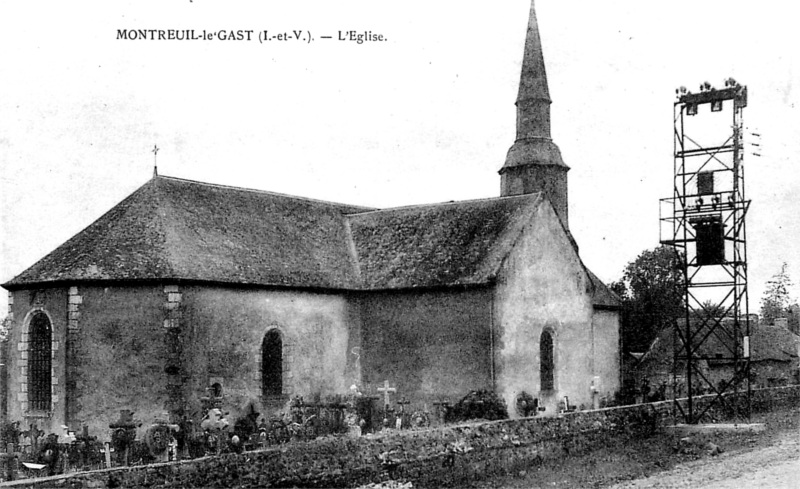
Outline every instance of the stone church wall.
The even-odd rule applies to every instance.
[[[514,408],[517,396],[524,390],[547,408],[546,414],[555,414],[563,397],[568,395],[571,405],[592,407],[591,383],[593,378],[592,335],[592,308],[588,277],[554,211],[547,201],[543,201],[505,262],[498,278],[495,299],[496,353],[498,393],[505,399],[512,417],[519,415]],[[552,334],[554,349],[554,389],[543,391],[540,375],[540,340],[544,330]]]
[[[149,285],[141,286],[77,287],[81,298],[80,311],[74,392],[78,419],[70,420],[74,427],[85,424],[90,427],[90,434],[105,439],[109,436],[109,424],[117,420],[121,409],[128,409],[134,412],[136,417],[148,425],[158,418],[164,419],[167,411],[167,378],[165,370],[168,354],[164,339],[164,296],[163,287]]]
[[[195,286],[182,288],[183,319],[189,340],[184,348],[193,353],[185,357],[184,362],[190,381],[185,387],[190,406],[199,410],[199,397],[207,394],[205,389],[215,382],[221,384],[225,407],[234,419],[252,403],[259,412],[265,412],[262,404],[261,349],[265,334],[272,329],[279,329],[283,343],[283,398],[271,400],[270,405],[277,410],[292,396],[299,395],[309,399],[316,395],[345,394],[358,377],[356,356],[352,351],[358,347],[358,318],[343,295],[296,291]]]
[[[46,288],[34,290],[18,290],[9,294],[9,312],[14,319],[8,342],[7,389],[8,387],[7,403],[8,421],[20,421],[20,428],[27,429],[30,424],[36,424],[39,430],[61,432],[61,425],[65,423],[64,414],[64,402],[66,395],[64,382],[65,370],[65,357],[64,338],[67,330],[68,302],[67,288]],[[53,376],[52,391],[53,412],[48,417],[42,412],[30,412],[28,403],[29,373],[28,360],[30,341],[27,325],[32,314],[39,311],[44,312],[50,320],[52,329],[52,372]],[[30,415],[34,417],[24,417]]]
[[[164,367],[167,355],[163,341],[152,341],[163,338],[163,292],[156,286],[120,287],[73,286],[42,289],[33,291],[23,290],[13,292],[13,313],[15,320],[10,345],[13,350],[9,356],[9,386],[20,393],[9,396],[9,421],[20,421],[25,428],[36,420],[39,430],[64,435],[63,424],[76,431],[86,424],[91,434],[105,439],[109,431],[108,425],[116,419],[121,408],[135,411],[137,418],[150,422],[165,413],[167,388]],[[52,350],[52,410],[48,413],[28,412],[27,393],[28,386],[23,387],[28,379],[26,318],[36,311],[44,311],[51,320],[53,333]]]
[[[597,393],[593,403],[595,408],[604,404],[601,400],[613,401],[614,395],[620,388],[620,352],[619,315],[618,311],[600,310],[595,310],[592,319],[593,354],[594,364],[594,386]]]
[[[11,331],[8,372],[8,419],[26,426],[35,421],[41,431],[63,434],[62,424],[78,431],[87,424],[91,435],[107,440],[110,424],[118,418],[120,409],[131,409],[143,423],[138,436],[157,419],[167,420],[170,412],[186,405],[190,416],[201,416],[199,398],[208,394],[207,388],[218,382],[222,388],[224,406],[233,421],[252,403],[259,412],[266,412],[261,395],[261,346],[266,332],[278,328],[283,338],[283,396],[271,400],[270,407],[280,409],[291,396],[298,395],[311,400],[315,395],[344,394],[359,378],[360,333],[358,312],[342,295],[292,291],[156,284],[137,286],[79,286],[12,292],[10,301],[15,323]],[[28,335],[25,329],[26,319],[36,311],[44,311],[52,322],[52,410],[28,418]]]
[[[466,290],[460,288],[447,290],[397,291],[365,295],[360,299],[363,322],[363,354],[361,358],[364,383],[361,390],[367,395],[380,395],[376,389],[388,380],[391,387],[397,387],[397,393],[391,396],[392,402],[405,396],[413,402],[408,409],[433,409],[432,403],[447,398],[453,403],[473,390],[492,388],[491,365],[491,289],[479,288]]]

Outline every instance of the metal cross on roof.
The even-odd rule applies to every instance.
[[[150,151],[154,153],[154,176],[157,176],[157,154],[160,149],[156,146],[158,145],[154,145],[154,149]]]

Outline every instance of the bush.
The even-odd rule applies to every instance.
[[[660,422],[660,417],[658,412],[651,406],[647,408],[635,409],[625,418],[625,429],[627,434],[639,438],[648,437],[654,434],[659,430]]]
[[[636,396],[638,392],[638,389],[630,383],[626,383],[622,388],[614,393],[614,397],[613,401],[609,405],[609,407],[623,406],[636,404]]]
[[[517,396],[516,403],[516,409],[518,414],[523,417],[536,416],[538,413],[538,399],[534,398],[524,390]]]
[[[471,392],[457,403],[453,407],[447,414],[446,422],[459,422],[469,420],[482,419],[491,420],[508,419],[508,413],[505,401],[492,391],[484,390]]]

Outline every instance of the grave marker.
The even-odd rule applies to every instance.
[[[390,393],[394,393],[398,390],[393,387],[389,387],[389,381],[385,379],[384,386],[377,388],[377,391],[384,393],[384,397],[385,411],[388,412],[390,404],[390,396],[389,398]]]

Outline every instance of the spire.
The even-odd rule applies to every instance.
[[[524,115],[525,110],[520,110],[520,106],[526,107],[536,102],[548,106],[551,102],[550,98],[543,55],[537,19],[535,11],[534,1],[532,0],[530,12],[523,58],[520,83],[516,104],[518,108],[518,115]],[[546,124],[542,124],[540,129],[545,133],[543,137],[550,137],[549,129],[549,116]],[[517,140],[526,136],[520,132],[520,121],[518,120],[518,129]],[[545,110],[549,113],[549,108],[545,107]]]
[[[551,139],[550,122],[550,98],[543,53],[534,1],[532,0],[529,17],[521,71],[520,83],[516,104],[517,109],[515,142],[509,150],[504,167],[500,170],[501,180],[501,195],[505,196],[541,192],[547,197],[567,227],[567,178],[566,173],[570,168],[563,162],[559,148]]]

